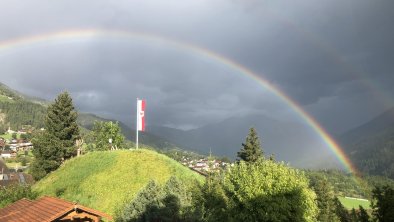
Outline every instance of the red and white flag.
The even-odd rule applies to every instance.
[[[145,104],[146,104],[145,100],[137,100],[137,130],[140,131],[145,131]]]

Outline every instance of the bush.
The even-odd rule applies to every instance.
[[[193,221],[199,218],[193,218],[193,214],[191,208],[191,194],[185,184],[183,183],[175,177],[171,177],[167,182],[164,187],[160,186],[156,181],[150,181],[145,188],[140,191],[132,202],[128,203],[121,211],[117,213],[117,221],[164,221]]]
[[[12,186],[4,187],[0,187],[0,208],[7,206],[7,205],[23,198],[34,199],[38,196],[37,195],[36,193],[32,191],[30,186],[20,185],[10,185]]]
[[[315,199],[317,195],[308,187],[309,183],[303,172],[269,160],[260,159],[254,163],[247,163],[243,161],[233,167],[229,168],[222,178],[208,179],[201,192],[202,202],[196,204],[202,214],[203,220],[208,221],[215,221],[219,220],[230,221],[316,221],[318,210]]]

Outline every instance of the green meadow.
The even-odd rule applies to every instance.
[[[343,197],[339,197],[339,199],[342,204],[346,208],[350,210],[353,208],[358,209],[360,205],[365,209],[370,209],[370,201],[367,200],[353,199]]]
[[[122,207],[125,202],[133,199],[140,189],[144,187],[150,180],[154,180],[163,185],[172,175],[189,184],[195,183],[196,181],[203,182],[204,178],[200,175],[166,156],[153,151],[143,149],[135,150],[110,151],[92,152],[82,156],[74,158],[65,162],[59,169],[51,173],[33,186],[33,190],[39,193],[40,196],[46,195],[53,196],[57,196],[68,200],[77,202],[83,205],[114,215],[117,208]]]

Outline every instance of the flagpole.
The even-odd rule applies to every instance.
[[[138,130],[139,124],[139,120],[138,116],[139,118],[138,111],[138,97],[137,99],[137,107],[136,111],[137,109],[136,114],[136,148],[138,151]]]

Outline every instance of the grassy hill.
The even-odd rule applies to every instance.
[[[173,175],[186,182],[203,181],[203,177],[166,156],[149,150],[139,149],[141,150],[133,150],[94,152],[69,160],[58,169],[34,185],[33,190],[37,192],[41,195],[57,196],[72,201],[76,201],[81,204],[103,211],[114,216],[117,207],[121,207],[125,201],[132,199],[138,191],[146,185],[151,179],[163,184]]]

